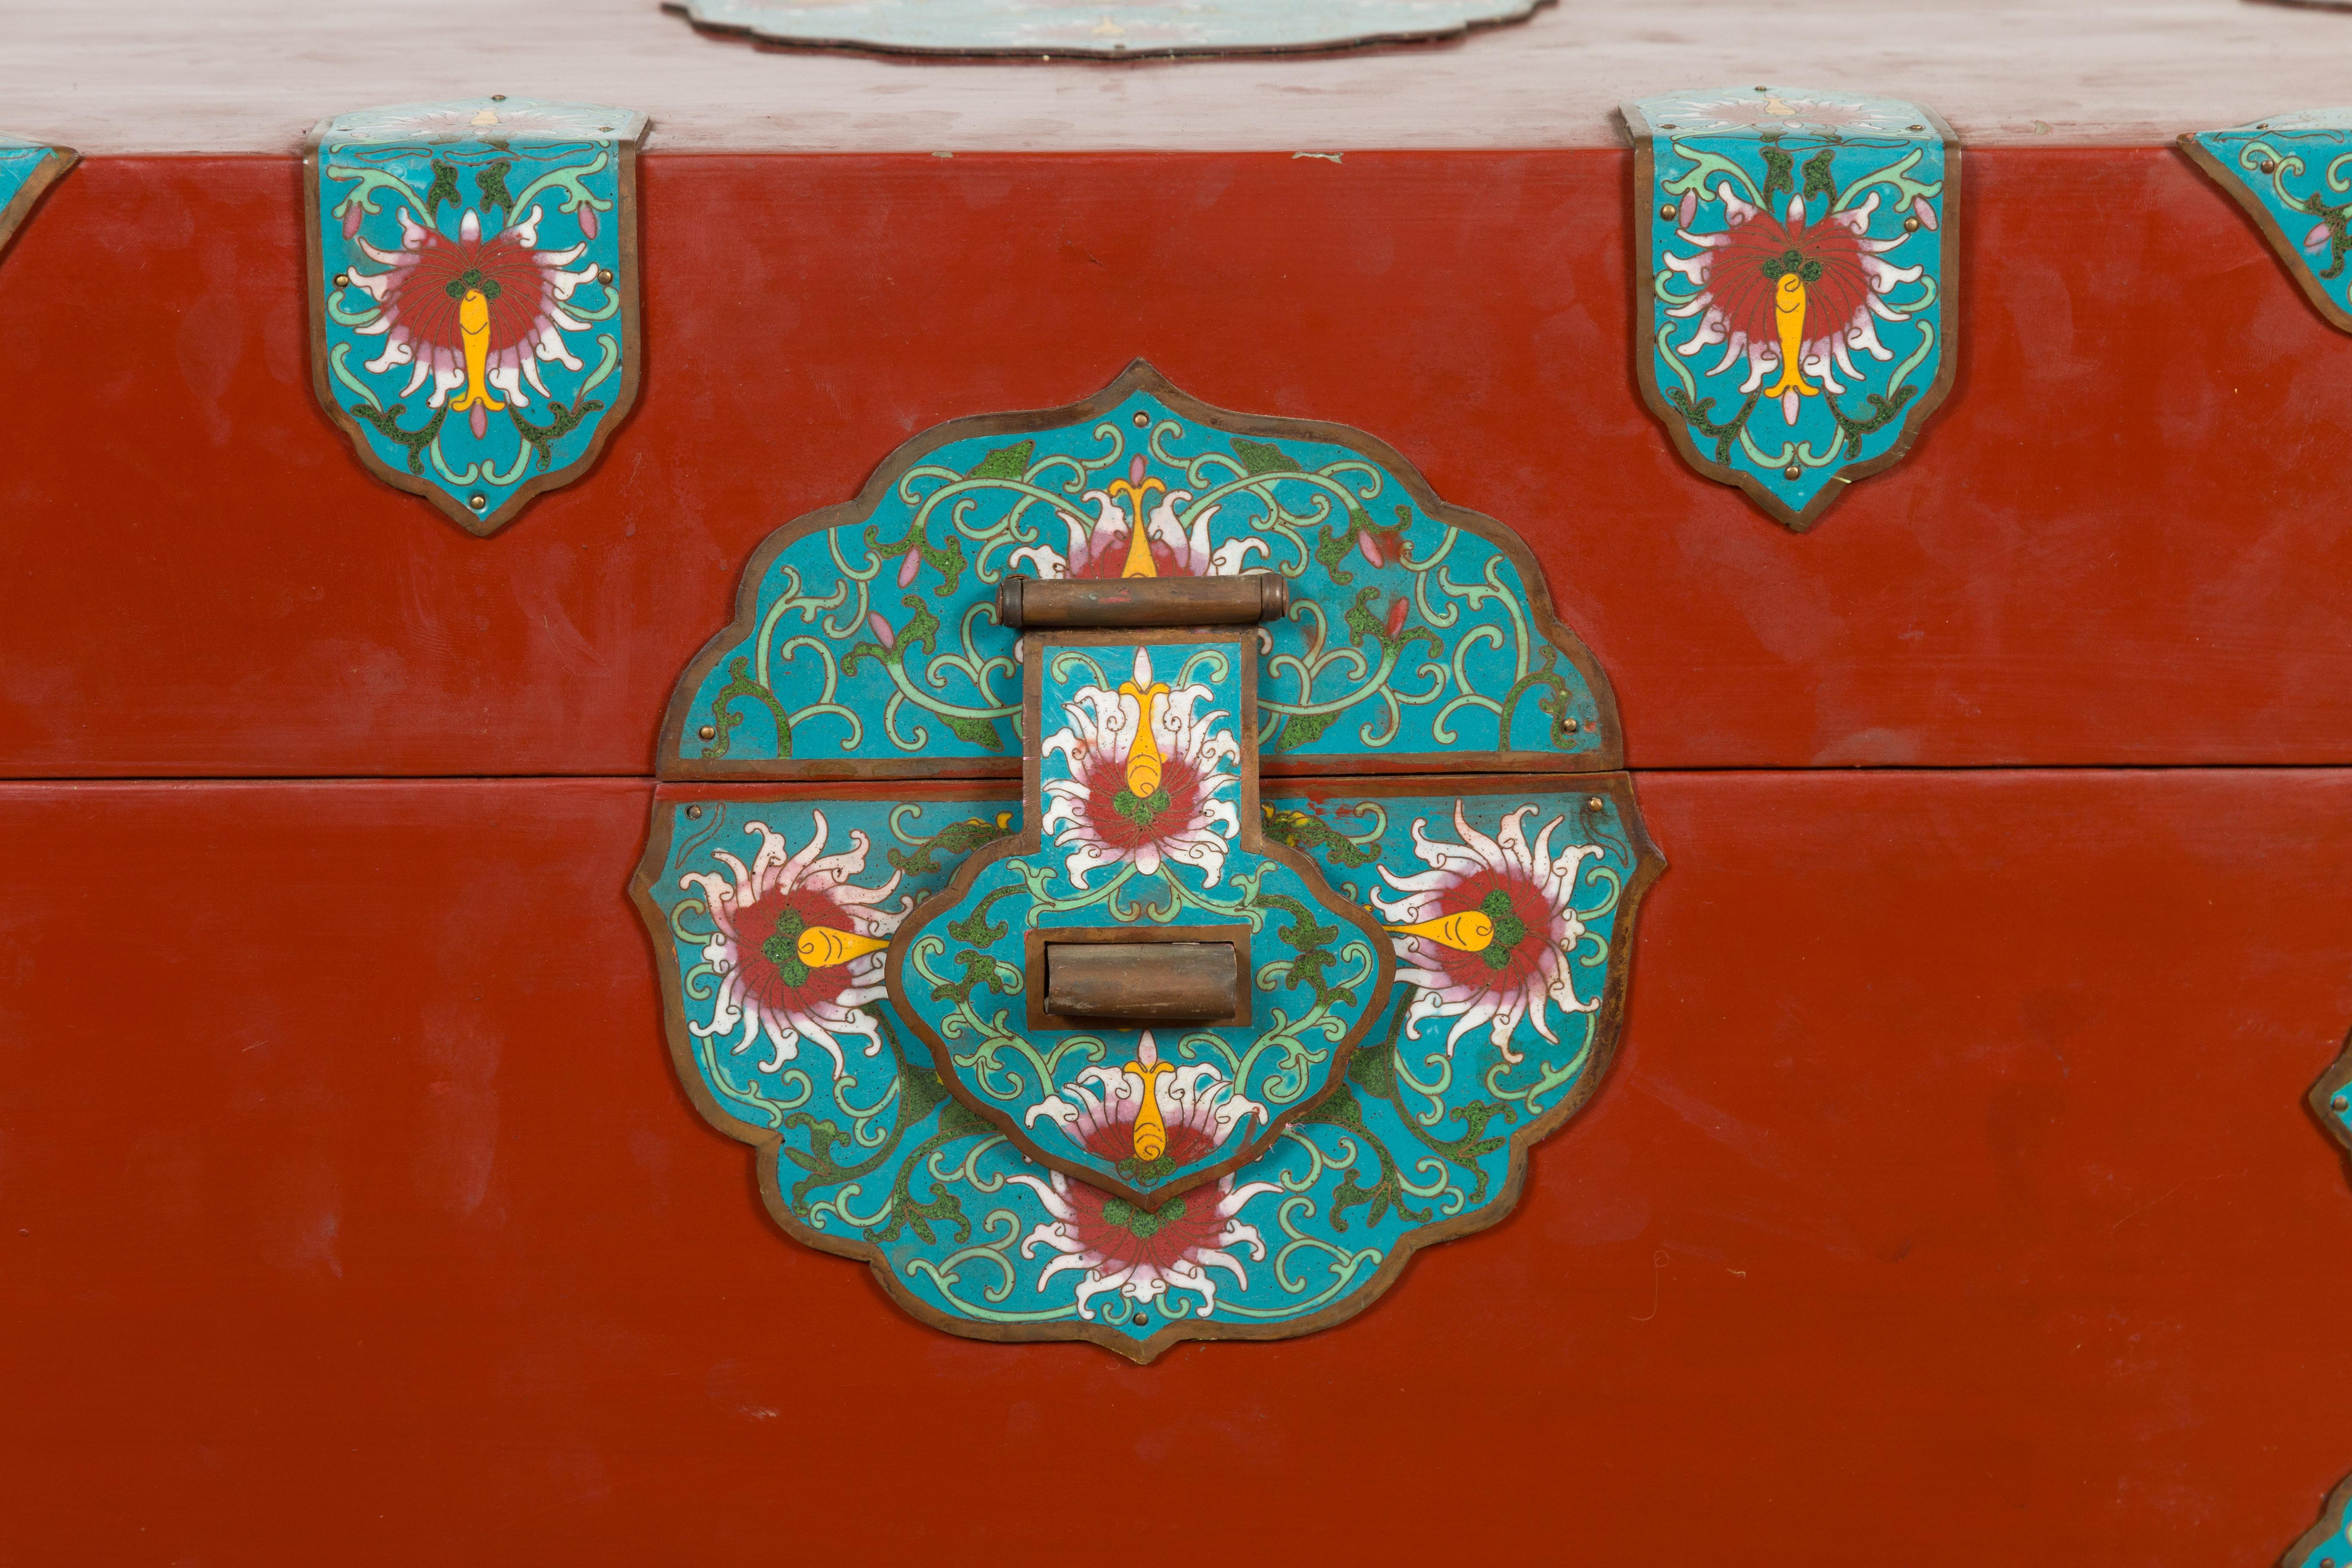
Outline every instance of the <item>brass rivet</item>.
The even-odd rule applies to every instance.
[[[2275,165],[2273,161],[2265,159],[2258,161],[2257,165],[2258,170],[2266,174],[2273,172]]]
[[[614,281],[614,274],[609,269],[600,269],[598,276],[600,283],[608,287]]]
[[[506,94],[500,93],[491,95],[491,101],[505,101],[507,98]]]
[[[1753,90],[1761,93],[1769,93],[1770,89],[1767,87],[1763,86],[1757,86]]]
[[[698,737],[702,740],[707,741],[714,739],[716,734],[716,730],[714,725],[706,724],[698,729]]]
[[[1669,131],[1678,128],[1674,122],[1662,122],[1660,129]]]
[[[1150,416],[1148,412],[1138,411],[1132,417],[1132,423],[1139,428],[1147,427],[1150,421]]]
[[[468,498],[467,504],[478,512],[486,510],[487,505],[487,500],[485,496],[478,493]]]
[[[1923,124],[1915,124],[1908,125],[1907,130],[1916,132],[1924,132],[1926,128]]]
[[[2263,122],[2257,125],[2255,129],[2259,131],[2266,131],[2270,128],[2267,122]]]
[[[1919,221],[1916,216],[1904,219],[1903,227],[1909,232],[1916,232],[1921,226]]]
[[[2341,1112],[2352,1108],[2352,1098],[2340,1093],[2333,1097],[2330,1102],[2332,1110]]]
[[[1662,204],[1659,209],[1659,216],[1662,220],[1668,221],[1673,221],[1676,218],[1679,210],[1677,206],[1672,204]]]
[[[337,274],[334,280],[335,287],[339,289],[343,289],[349,286],[349,274]]]
[[[1588,797],[1586,804],[1588,809],[1596,812],[1603,809],[1605,803],[1602,797],[1595,795]]]
[[[1794,481],[1801,478],[1802,471],[1801,466],[1792,464],[1784,469],[1784,478],[1790,481]]]
[[[1563,728],[1566,732],[1572,733],[1578,732],[1581,727],[1579,719],[1571,717],[1563,720]]]
[[[686,807],[687,816],[698,819],[703,815],[703,807],[698,805],[692,805]]]

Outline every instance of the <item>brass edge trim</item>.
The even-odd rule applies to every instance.
[[[44,160],[5,206],[0,206],[0,254],[5,254],[20,227],[55,184],[80,162],[80,155],[74,148],[44,142],[52,156]]]

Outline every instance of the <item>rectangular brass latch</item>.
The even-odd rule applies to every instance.
[[[1055,940],[1036,944],[1041,965],[1032,965],[1033,990],[1042,994],[1040,1025],[1046,1027],[1102,1026],[1131,1028],[1160,1024],[1225,1023],[1248,1015],[1246,940],[1155,940],[1152,934],[1114,928],[1101,931],[1052,933],[1082,936],[1080,941]],[[1226,936],[1222,930],[1199,934]]]

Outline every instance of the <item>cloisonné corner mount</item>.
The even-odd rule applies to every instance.
[[[314,390],[369,470],[480,536],[497,531],[539,493],[571,482],[592,466],[635,397],[640,352],[635,160],[648,122],[632,110],[492,97],[350,112],[320,122],[308,138],[304,180]]]
[[[2352,332],[2352,274],[2346,266],[2352,248],[2347,216],[2352,209],[2352,109],[2330,109],[2278,115],[2240,126],[2180,135],[2179,142],[2187,156],[2243,207],[2308,300],[2333,326]]]
[[[1809,529],[1850,483],[1899,462],[1950,388],[1958,251],[1950,242],[1958,205],[1959,146],[1935,110],[1906,100],[1762,86],[1690,90],[1624,103],[1621,108],[1636,152],[1633,216],[1642,329],[1634,357],[1644,396],[1691,468],[1738,489],[1790,530]]]
[[[1277,1338],[1335,1324],[1377,1299],[1416,1247],[1489,1226],[1515,1203],[1525,1151],[1587,1100],[1609,1065],[1624,1006],[1633,915],[1662,862],[1641,827],[1605,677],[1551,608],[1533,556],[1502,524],[1443,503],[1392,449],[1345,427],[1233,415],[1190,399],[1140,363],[1092,399],[1059,410],[954,421],[901,447],[856,500],[782,527],[752,557],[732,624],[687,668],[664,726],[651,834],[633,887],[659,954],[673,1060],[710,1122],[752,1147],[771,1214],[799,1240],[869,1262],[895,1301],[925,1321],[978,1339],[1092,1341],[1142,1362],[1186,1338]],[[1159,1028],[1057,1027],[1034,1011],[1038,944],[1087,928],[1231,939],[1249,972],[1242,1015]],[[1041,582],[1273,574],[1286,585],[1287,615],[1260,626],[1060,629],[1002,625],[997,589],[1015,573]]]
[[[1483,27],[1524,20],[1549,0],[1298,0],[1278,5],[1204,6],[1181,0],[822,0],[796,5],[782,0],[664,0],[663,8],[708,33],[749,38],[767,46],[958,57],[1116,60],[1335,50],[1370,45],[1432,42]]]
[[[18,229],[54,184],[77,163],[79,155],[70,147],[20,140],[0,133],[0,254],[4,254]]]

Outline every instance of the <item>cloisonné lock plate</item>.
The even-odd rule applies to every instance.
[[[1394,963],[1386,932],[1364,906],[1335,896],[1312,859],[1263,835],[1254,720],[1258,638],[1254,626],[1146,632],[1060,632],[1024,637],[1026,763],[1022,830],[965,861],[945,893],[915,911],[892,946],[886,984],[957,1097],[1027,1157],[1150,1210],[1248,1162],[1326,1094],[1389,996]],[[1068,937],[1120,946],[1144,989],[1161,942],[1127,939],[1159,928],[1240,955],[1241,1003],[1230,1015],[1168,1030],[1164,1055],[1152,1028],[1076,1027],[1038,1005],[1048,952]],[[1016,987],[1029,998],[1025,1010],[1007,1004]]]
[[[1338,1323],[1375,1300],[1417,1247],[1490,1226],[1515,1203],[1526,1151],[1591,1098],[1612,1058],[1625,1003],[1634,915],[1663,863],[1642,829],[1605,676],[1554,614],[1533,553],[1504,525],[1439,500],[1403,458],[1360,431],[1230,414],[1187,397],[1139,363],[1096,396],[1066,409],[957,421],[908,441],[854,500],[782,527],[751,558],[733,621],[681,675],[663,731],[651,836],[633,886],[659,954],[671,1050],[682,1081],[711,1123],[751,1146],[771,1214],[808,1245],[867,1260],[894,1300],[927,1322],[982,1340],[1086,1339],[1142,1362],[1186,1338],[1279,1338]],[[1234,1016],[1166,1023],[1073,1021],[1047,1010],[1055,944],[1156,931],[1232,951],[1244,977]],[[1278,578],[1287,613],[1261,626],[1006,626],[999,595],[1014,574],[1051,585],[1158,578]]]

